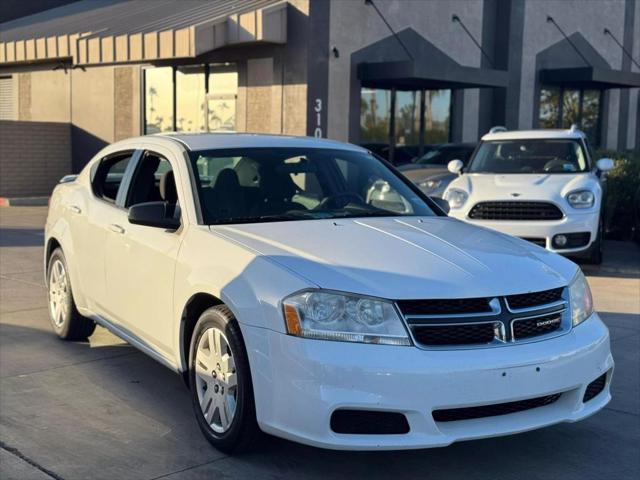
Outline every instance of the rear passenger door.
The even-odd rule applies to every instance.
[[[128,190],[124,196],[124,208],[117,224],[117,230],[111,231],[107,240],[106,257],[106,277],[107,293],[113,306],[113,313],[123,327],[164,356],[169,356],[173,348],[172,314],[173,310],[173,288],[175,265],[184,230],[183,226],[176,231],[132,224],[128,222],[128,208],[136,204],[155,201],[163,201],[178,205],[176,216],[180,216],[179,205],[184,204],[183,199],[177,199],[176,176],[176,165],[168,152],[154,151],[145,151],[138,160],[132,173]],[[159,188],[164,180],[164,189]]]

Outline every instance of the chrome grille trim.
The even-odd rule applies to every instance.
[[[396,303],[396,309],[404,321],[413,344],[420,349],[429,350],[461,350],[509,346],[537,342],[565,335],[571,330],[571,313],[568,288],[564,286],[560,301],[519,309],[509,309],[506,296],[495,297],[490,300],[491,312],[446,315],[442,314],[432,315],[404,314]],[[493,324],[495,333],[493,341],[488,343],[480,342],[480,343],[433,345],[421,343],[414,334],[414,328],[421,328],[451,326],[478,325]],[[560,315],[560,323],[556,329],[536,335],[528,336],[519,339],[515,338],[514,326],[516,322],[551,316]]]

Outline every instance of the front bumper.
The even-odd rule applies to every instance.
[[[324,448],[361,450],[374,449],[407,449],[445,446],[457,441],[517,433],[562,422],[574,422],[594,414],[610,401],[610,372],[603,391],[587,403],[582,402],[586,386],[604,373],[612,371],[613,361],[610,351],[608,330],[595,313],[585,322],[561,337],[526,344],[464,350],[423,350],[418,348],[359,344],[303,339],[259,328],[242,326],[251,365],[258,422],[263,431],[295,441]],[[411,429],[407,434],[377,435],[351,435],[334,433],[330,427],[330,415],[338,408],[390,411],[404,413]],[[502,403],[549,395],[562,392],[559,400],[550,405],[507,415],[449,422],[435,422],[432,410]]]
[[[527,239],[535,239],[544,240],[545,248],[556,253],[569,255],[587,251],[597,238],[599,222],[599,212],[583,213],[571,213],[560,220],[548,221],[512,221],[474,220],[467,217],[467,212],[452,211],[448,215],[470,223],[489,228],[514,236]],[[590,237],[587,244],[577,248],[566,248],[562,249],[553,247],[552,238],[558,234],[580,233],[578,232],[590,232]]]

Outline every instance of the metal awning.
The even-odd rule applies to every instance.
[[[453,61],[435,64],[426,59],[419,61],[414,60],[404,61],[372,62],[363,62],[358,65],[358,76],[363,86],[371,88],[389,88],[394,87],[400,90],[468,88],[506,87],[508,83],[508,75],[506,71],[498,70],[477,68],[460,65]]]
[[[584,88],[608,89],[613,88],[629,88],[640,87],[640,73],[589,66],[591,67],[556,68],[540,69],[540,81],[547,84],[553,84],[566,85]]]
[[[150,61],[177,58],[191,58],[228,45],[258,42],[285,44],[287,39],[286,17],[288,1],[282,0],[185,0],[178,2],[171,0],[83,0],[33,15],[0,24],[0,64],[69,60],[74,64],[87,65]]]

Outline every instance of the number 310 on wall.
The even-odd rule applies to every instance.
[[[316,127],[314,131],[314,137],[319,138],[323,138],[322,122],[321,117],[322,119],[322,99],[316,97],[315,102],[314,110],[316,113]]]

